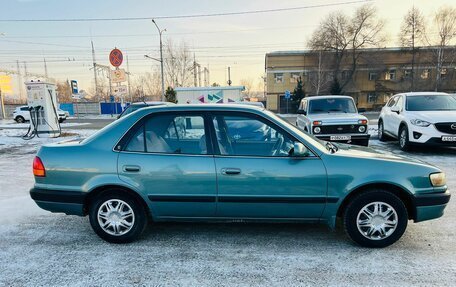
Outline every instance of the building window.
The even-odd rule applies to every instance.
[[[428,69],[424,69],[421,74],[421,78],[424,79],[428,79],[430,75],[430,70]]]
[[[300,73],[293,72],[291,73],[290,74],[290,83],[297,83],[298,81],[301,77]]]
[[[445,78],[447,75],[447,70],[448,69],[444,68],[440,71],[441,77],[441,78]]]
[[[378,75],[376,72],[369,72],[369,81],[375,81],[377,79]]]
[[[274,73],[274,77],[275,83],[280,84],[284,83],[283,82],[283,73]]]
[[[388,71],[385,75],[385,80],[395,80],[396,78],[396,70],[394,69],[392,69]]]
[[[377,101],[377,97],[376,93],[368,93],[367,95],[367,99],[368,103],[376,103]]]
[[[411,77],[412,72],[411,69],[405,69],[404,72],[404,78],[408,78],[407,79]]]

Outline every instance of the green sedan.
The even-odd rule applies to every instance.
[[[409,220],[417,222],[441,217],[450,197],[443,172],[435,166],[389,154],[382,154],[368,148],[332,143],[321,141],[301,131],[272,113],[261,108],[243,105],[162,105],[138,110],[112,123],[83,141],[52,144],[41,147],[33,163],[35,184],[30,193],[38,206],[49,211],[89,217],[92,228],[104,240],[115,243],[131,242],[139,237],[149,222],[172,221],[232,221],[313,222],[326,224],[332,228],[341,222],[350,238],[360,245],[370,247],[385,247],[397,241],[405,231]]]

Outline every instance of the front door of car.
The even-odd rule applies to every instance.
[[[397,100],[394,106],[391,107],[390,119],[389,124],[390,124],[389,128],[389,132],[395,136],[398,136],[398,133],[399,127],[402,121],[403,105],[404,100],[404,96],[398,96]]]
[[[216,142],[215,148],[220,154],[215,156],[218,189],[217,202],[217,216],[224,218],[304,218],[315,219],[320,217],[325,206],[327,187],[326,170],[321,160],[312,154],[302,158],[295,158],[288,155],[295,141],[289,134],[267,120],[250,114],[231,115],[233,114],[220,114],[213,117]]]
[[[159,218],[199,217],[214,217],[216,207],[216,184],[215,165],[211,148],[208,149],[206,141],[207,129],[203,114],[180,114],[160,113],[153,114],[148,118],[141,121],[130,131],[130,138],[119,155],[118,162],[118,171],[120,179],[141,192],[147,199],[153,215]]]

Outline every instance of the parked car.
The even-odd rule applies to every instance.
[[[385,141],[390,137],[398,139],[401,150],[407,150],[413,145],[429,145],[456,146],[456,96],[450,95],[445,93],[429,92],[415,92],[394,95],[382,109],[378,123],[378,136],[381,141]]]
[[[441,217],[450,197],[443,172],[436,167],[394,155],[378,153],[369,148],[335,144],[318,140],[268,111],[251,106],[206,104],[208,105],[173,105],[141,109],[130,115],[112,123],[82,142],[48,144],[41,147],[32,165],[36,183],[29,193],[39,207],[49,211],[89,217],[91,226],[100,237],[109,242],[120,243],[130,242],[138,238],[149,221],[155,221],[246,220],[321,222],[335,228],[337,218],[341,218],[348,235],[360,245],[372,247],[385,247],[397,241],[405,231],[409,218],[417,222]],[[242,119],[249,124],[254,122],[272,132],[265,138],[249,137],[232,140],[237,128],[231,123]],[[177,122],[185,122],[185,129],[178,128]],[[254,135],[255,129],[248,129]]]
[[[150,101],[148,102],[138,102],[132,103],[117,117],[119,118],[123,117],[137,110],[145,107],[156,106],[171,104],[173,104],[173,103],[157,101]]]
[[[16,107],[16,108],[13,112],[13,118],[16,122],[21,123],[23,123],[27,121],[30,121],[30,114],[29,107],[27,106],[19,106],[21,107]],[[60,123],[64,122],[69,116],[69,112],[68,111],[64,111],[59,108],[58,107],[57,112]]]
[[[359,145],[368,146],[370,136],[368,132],[368,120],[365,116],[358,114],[357,109],[352,97],[346,96],[330,95],[328,96],[315,96],[302,99],[298,110],[298,114],[296,122],[296,126],[322,140],[350,143]]]

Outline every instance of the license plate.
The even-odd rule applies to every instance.
[[[445,142],[456,142],[456,136],[442,136],[441,140]]]
[[[351,136],[341,136],[338,135],[334,136],[330,136],[330,140],[351,140]]]

